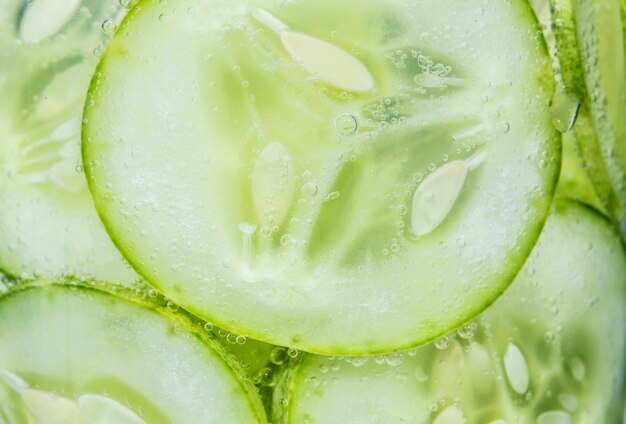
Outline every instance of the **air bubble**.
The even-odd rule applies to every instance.
[[[286,234],[281,237],[280,242],[282,246],[289,246],[294,244],[294,240],[293,237],[288,234]]]
[[[445,350],[450,344],[450,340],[448,336],[443,336],[435,341],[434,344],[437,349],[441,350]]]
[[[109,35],[114,33],[117,27],[117,26],[113,20],[108,19],[104,21],[103,22],[101,27],[104,32],[104,33],[109,34]]]
[[[311,197],[315,196],[316,195],[318,191],[318,186],[314,183],[310,182],[305,184],[302,187],[302,193]]]
[[[469,339],[473,338],[476,334],[477,330],[477,324],[473,322],[471,323],[467,323],[457,330],[458,335],[462,338],[465,339]]]
[[[347,113],[341,113],[335,120],[335,125],[338,130],[344,135],[352,135],[356,133],[358,129],[358,121],[356,117],[351,114]]]
[[[360,367],[367,363],[368,359],[367,357],[353,357],[355,358],[351,358],[350,362],[352,366],[356,367]]]
[[[270,362],[271,362],[276,365],[282,365],[288,358],[287,351],[283,348],[275,348],[271,351],[270,356]]]
[[[429,380],[429,375],[425,372],[423,368],[418,366],[415,370],[414,373],[416,380],[423,383]]]
[[[392,353],[385,356],[385,362],[389,365],[393,367],[399,366],[399,365],[403,363],[404,357],[402,353]]]
[[[338,199],[340,197],[340,193],[339,191],[335,191],[330,193],[326,196],[325,201],[330,201]]]
[[[497,124],[497,128],[500,133],[505,134],[509,132],[510,130],[510,125],[508,122],[504,121],[501,122]]]
[[[261,369],[257,375],[255,379],[260,385],[268,387],[273,387],[276,383],[276,376],[269,367],[264,367],[266,368]]]

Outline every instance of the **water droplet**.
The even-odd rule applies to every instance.
[[[213,330],[214,328],[213,324],[209,323],[205,323],[203,327],[205,331],[209,332]]]
[[[529,382],[529,372],[525,357],[517,346],[512,343],[509,343],[503,359],[505,372],[510,385],[514,391],[520,394],[524,394],[528,390]]]
[[[570,94],[561,84],[556,90],[551,102],[550,110],[552,117],[552,122],[557,130],[563,133],[571,129],[575,125],[580,108],[580,102]]]
[[[335,120],[335,125],[338,130],[344,135],[351,135],[355,134],[358,128],[358,121],[356,117],[351,114],[347,113],[341,113]]]

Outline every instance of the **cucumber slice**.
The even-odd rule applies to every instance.
[[[189,0],[174,4],[142,2],[130,12],[104,56],[89,93],[83,129],[83,158],[95,203],[116,245],[145,278],[182,306],[230,331],[268,342],[320,353],[359,354],[382,352],[425,343],[478,314],[506,289],[534,244],[547,213],[560,163],[559,139],[548,110],[553,87],[549,59],[527,2],[385,1],[239,1],[201,5]]]
[[[616,226],[622,230],[623,237],[626,238],[626,138],[626,124],[623,118],[626,114],[626,72],[625,51],[620,10],[620,0],[609,0],[600,2],[589,0],[557,0],[555,10],[559,12],[555,17],[555,35],[565,84],[583,103],[575,129],[578,144],[589,175],[601,200],[612,217]]]
[[[307,355],[284,381],[279,390],[283,402],[282,415],[275,422],[296,423],[455,423],[618,423],[623,409],[625,336],[626,302],[623,277],[626,273],[626,258],[618,236],[605,220],[589,209],[573,202],[557,201],[536,247],[513,284],[499,300],[473,323],[469,323],[444,339],[412,351],[381,356],[348,358]]]
[[[576,139],[573,131],[563,134],[563,140],[562,163],[560,176],[556,191],[556,195],[563,198],[576,200],[592,207],[608,217],[608,213],[601,202],[587,173],[576,143]]]
[[[0,380],[4,380],[0,409],[3,414],[20,412],[48,423],[210,423],[262,423],[266,421],[256,390],[225,360],[221,346],[210,339],[187,314],[177,311],[172,303],[165,304],[147,300],[131,292],[106,286],[84,286],[75,284],[34,283],[18,286],[0,299]],[[16,395],[21,402],[11,401]],[[6,383],[13,389],[6,391]]]
[[[49,277],[71,274],[86,278],[101,278],[112,282],[130,284],[138,277],[122,259],[98,219],[81,169],[80,146],[80,131],[82,108],[90,79],[98,59],[96,55],[108,38],[112,23],[119,19],[122,12],[118,0],[43,0],[21,1],[11,0],[0,2],[0,151],[0,235],[0,269],[13,276],[22,278]]]

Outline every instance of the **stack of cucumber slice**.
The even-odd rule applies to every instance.
[[[422,0],[416,3],[397,0],[227,0],[10,0],[0,5],[0,253],[0,347],[0,423],[435,423],[614,423],[622,420],[626,395],[626,257],[619,234],[626,217],[626,80],[623,0]]]

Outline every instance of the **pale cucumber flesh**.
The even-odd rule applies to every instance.
[[[372,357],[347,358],[307,355],[285,380],[277,395],[276,421],[288,423],[455,423],[612,423],[620,421],[625,394],[624,375],[625,334],[626,300],[623,277],[626,272],[626,257],[617,235],[604,219],[589,209],[573,202],[557,201],[537,245],[510,289],[477,319],[437,342],[411,351]]]
[[[0,269],[14,277],[28,278],[73,275],[83,278],[98,278],[117,283],[132,284],[138,277],[119,255],[99,221],[86,185],[80,154],[80,133],[82,108],[90,79],[95,69],[100,51],[110,36],[111,26],[120,19],[124,11],[117,0],[44,0],[22,1],[11,0],[0,3],[0,124],[0,224]]]
[[[33,283],[15,287],[0,298],[0,413],[9,417],[23,415],[42,423],[89,424],[112,422],[125,424],[181,422],[226,423],[262,423],[266,421],[256,390],[225,358],[222,347],[207,337],[203,329],[171,304],[159,303],[130,292],[104,285],[88,286],[69,283]]]
[[[321,353],[358,354],[381,352],[424,343],[459,325],[488,306],[508,285],[531,249],[545,218],[558,171],[559,143],[548,110],[553,87],[549,61],[533,16],[526,2],[449,2],[351,1],[337,2],[301,1],[294,5],[273,1],[217,3],[141,4],[129,14],[103,58],[89,93],[83,129],[83,158],[96,205],[116,245],[142,276],[184,307],[222,328],[260,340]],[[324,61],[329,57],[344,64],[342,69]]]

